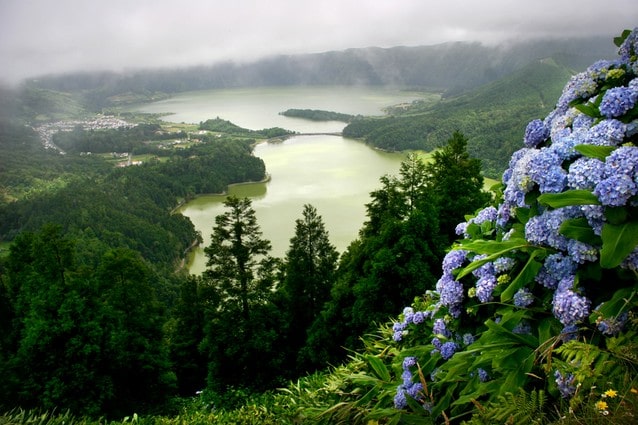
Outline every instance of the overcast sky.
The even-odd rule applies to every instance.
[[[44,74],[81,70],[122,70],[152,67],[206,64],[227,60],[249,61],[273,54],[312,53],[356,47],[380,47],[428,45],[449,41],[479,41],[490,44],[518,38],[604,35],[612,38],[624,29],[638,27],[638,0],[437,0],[99,0],[0,0],[0,81],[9,82]]]

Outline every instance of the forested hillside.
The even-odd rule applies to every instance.
[[[514,42],[501,46],[488,46],[475,43],[451,43],[429,46],[351,49],[324,53],[270,57],[251,63],[228,63],[172,70],[147,70],[125,73],[81,73],[72,75],[44,76],[27,84],[31,87],[75,94],[85,107],[94,111],[124,103],[146,101],[164,97],[168,93],[218,88],[299,85],[384,85],[415,88],[423,87],[456,93],[494,81],[522,68],[538,58],[556,57],[569,68],[580,70],[596,59],[614,57],[614,45],[606,38],[586,39],[542,40],[526,42]]]
[[[523,137],[524,126],[528,121],[541,117],[554,108],[563,86],[571,75],[571,70],[550,58],[534,61],[520,70],[499,80],[462,95],[449,97],[431,106],[423,107],[417,103],[407,108],[392,110],[392,116],[385,118],[369,118],[361,117],[354,120],[343,130],[345,136],[363,139],[371,145],[387,150],[421,149],[431,151],[443,145],[448,135],[457,130],[468,136],[471,141],[468,150],[474,156],[482,160],[485,175],[497,179],[506,167],[508,159]]]

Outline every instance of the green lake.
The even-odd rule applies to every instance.
[[[264,237],[272,242],[272,256],[283,257],[288,249],[290,238],[294,235],[295,220],[301,218],[304,203],[314,205],[323,219],[332,242],[340,253],[356,238],[365,218],[365,204],[370,201],[369,193],[380,187],[379,178],[385,174],[396,174],[405,155],[377,151],[360,142],[337,136],[297,136],[280,143],[261,143],[256,146],[254,154],[264,160],[270,178],[269,182],[238,185],[229,188],[229,194],[250,198]],[[340,132],[346,124],[339,122],[316,122],[279,115],[282,111],[290,108],[327,110],[349,114],[382,115],[384,107],[416,100],[427,94],[380,88],[340,87],[287,87],[283,88],[246,88],[183,93],[166,100],[136,107],[139,112],[170,113],[164,120],[175,122],[197,123],[210,118],[220,117],[245,128],[258,129],[278,126],[299,132]],[[191,219],[204,238],[204,246],[210,243],[210,237],[216,216],[224,212],[224,195],[202,195],[184,205],[179,211]],[[189,268],[191,273],[199,275],[205,268],[205,257],[201,248],[196,250]]]

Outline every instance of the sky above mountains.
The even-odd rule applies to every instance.
[[[491,44],[531,38],[609,36],[610,40],[624,29],[638,27],[638,2],[634,0],[540,0],[528,1],[496,0],[451,0],[441,1],[411,0],[141,0],[0,0],[0,82],[11,83],[45,74],[78,71],[112,70],[116,71],[162,67],[182,67],[228,61],[251,61],[271,55],[309,53],[373,46],[382,47],[428,45],[451,41],[476,41]]]

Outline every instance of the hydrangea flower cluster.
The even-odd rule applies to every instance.
[[[404,358],[402,367],[403,371],[402,375],[402,383],[397,388],[396,394],[394,398],[394,404],[396,408],[401,409],[407,407],[407,400],[406,396],[412,397],[414,400],[420,401],[424,398],[423,391],[423,385],[419,382],[414,382],[414,377],[411,371],[411,368],[416,366],[417,362],[416,357],[410,356],[405,358]]]
[[[606,337],[618,335],[626,326],[628,314],[626,304],[607,316],[591,305],[607,302],[622,285],[635,285],[638,280],[638,238],[631,235],[638,206],[638,32],[638,27],[625,38],[619,50],[620,60],[599,61],[570,79],[552,112],[543,120],[534,120],[526,126],[522,149],[514,153],[502,178],[502,198],[498,206],[485,208],[455,229],[462,238],[443,259],[441,276],[434,291],[427,294],[429,303],[418,319],[411,307],[405,308],[402,322],[394,324],[394,341],[405,343],[409,324],[418,324],[427,336],[430,369],[424,371],[436,385],[443,385],[447,366],[456,372],[463,369],[458,362],[468,362],[467,374],[480,377],[480,381],[505,379],[498,367],[500,359],[480,364],[471,353],[484,352],[483,338],[487,331],[494,330],[493,335],[516,335],[509,340],[529,341],[540,337],[538,312],[553,322],[541,331],[545,339],[550,331],[553,344],[577,339],[584,330]],[[563,398],[572,398],[578,384],[574,375],[556,370],[553,377],[547,376]],[[609,291],[602,290],[592,270],[621,269],[627,278]],[[395,406],[403,409],[412,378],[397,388]],[[476,348],[463,356],[458,354],[471,345]],[[479,367],[490,365],[490,373]]]

